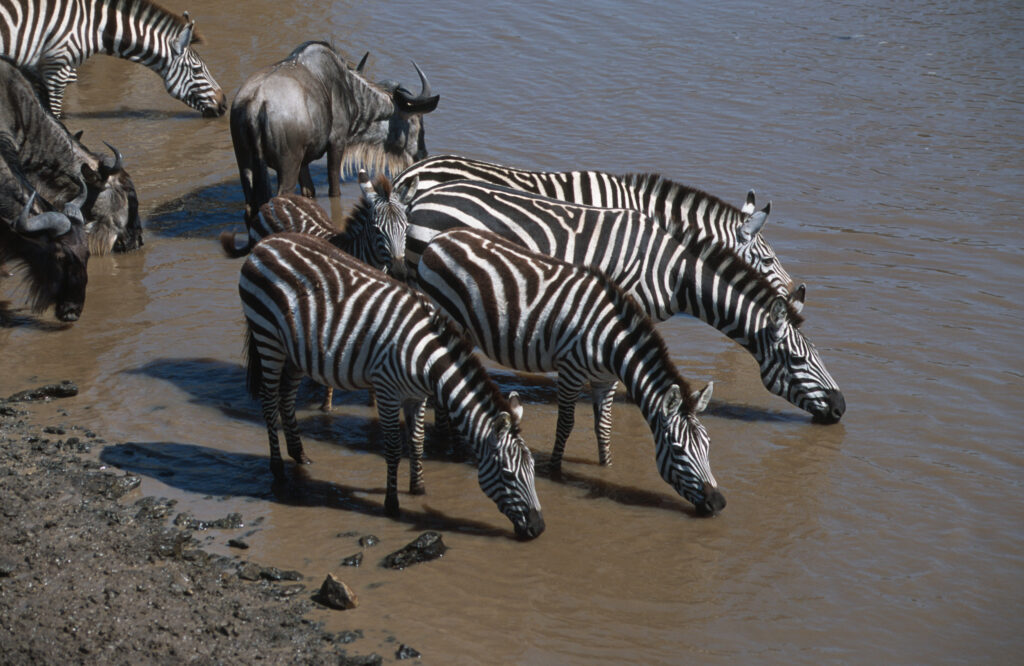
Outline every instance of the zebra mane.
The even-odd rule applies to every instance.
[[[631,173],[620,176],[627,184],[645,191],[650,191],[656,189],[665,189],[669,191],[677,190],[692,195],[697,199],[704,199],[708,201],[708,208],[716,205],[729,212],[740,213],[740,208],[704,190],[677,182],[655,173]]]
[[[631,329],[639,328],[648,333],[649,340],[655,345],[658,361],[668,372],[681,390],[686,410],[691,413],[696,407],[689,384],[672,361],[667,347],[661,335],[657,334],[654,323],[643,308],[632,295],[626,292],[613,280],[597,267],[587,266],[582,269],[599,283],[621,316],[628,322]]]
[[[150,0],[128,0],[122,11],[129,14],[131,5],[139,6],[143,13],[153,13],[159,15],[172,24],[178,27],[184,27],[191,21],[186,21],[185,16],[177,14],[157,3]],[[193,32],[191,44],[203,43],[203,39],[197,29],[193,28]],[[115,4],[115,0],[109,0],[106,4]]]
[[[765,276],[760,273],[731,248],[716,243],[711,237],[697,240],[694,234],[683,244],[686,251],[698,258],[706,264],[725,281],[732,285],[753,283],[755,288],[743,290],[761,307],[768,309],[778,295],[774,287]],[[801,328],[804,318],[787,299],[786,304],[789,324],[795,328]]]

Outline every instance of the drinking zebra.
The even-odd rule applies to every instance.
[[[270,466],[275,478],[283,479],[284,469],[278,443],[277,424],[282,421],[289,455],[299,463],[309,463],[298,434],[294,401],[301,376],[342,389],[374,388],[378,415],[384,437],[387,474],[385,509],[390,516],[398,514],[397,470],[401,453],[399,414],[403,406],[412,429],[410,492],[422,494],[423,409],[429,395],[448,412],[453,427],[475,449],[480,487],[512,522],[518,538],[536,538],[545,528],[534,484],[534,461],[520,434],[518,400],[505,400],[468,344],[415,292],[347,255],[323,239],[303,234],[281,233],[260,241],[242,266],[239,291],[247,323],[247,387],[260,400],[270,443]]]
[[[423,194],[441,185],[458,180],[468,180],[495,184],[572,203],[597,207],[631,209],[649,217],[667,230],[694,231],[698,239],[709,238],[718,244],[730,247],[767,278],[781,295],[787,295],[793,280],[761,233],[770,211],[770,202],[763,210],[755,212],[754,191],[749,191],[743,208],[737,208],[703,191],[677,183],[656,174],[637,174],[616,175],[600,171],[576,171],[556,172],[532,171],[451,155],[442,155],[427,158],[412,165],[395,179],[396,187],[412,179],[418,180],[418,193]]]
[[[50,110],[60,118],[66,84],[76,79],[75,68],[95,52],[113,55],[147,66],[163,78],[167,92],[208,117],[223,115],[227,106],[225,95],[210,73],[205,63],[190,45],[197,40],[194,25],[187,12],[180,18],[148,0],[0,0],[0,52],[21,67],[36,70],[44,82]]]
[[[712,384],[693,394],[670,360],[666,346],[651,321],[634,301],[599,271],[579,267],[527,250],[493,233],[472,229],[455,229],[437,235],[426,248],[419,265],[418,283],[436,304],[466,330],[469,336],[493,361],[524,372],[557,372],[558,418],[551,463],[553,471],[559,469],[565,445],[574,424],[575,404],[585,383],[608,387],[621,380],[630,398],[638,405],[654,436],[657,465],[662,478],[695,506],[699,515],[712,515],[726,506],[708,463],[709,436],[696,416],[710,401]],[[609,461],[609,450],[601,449],[602,462]]]
[[[596,266],[639,302],[648,315],[660,322],[681,311],[705,321],[744,347],[757,360],[764,387],[825,423],[836,423],[845,411],[845,399],[813,346],[799,328],[802,322],[796,306],[802,305],[805,294],[803,288],[783,298],[771,284],[736,253],[707,239],[696,241],[693,233],[678,239],[635,211],[580,206],[490,184],[461,181],[437,187],[416,198],[409,209],[406,257],[411,278],[416,282],[420,255],[433,237],[444,230],[462,226],[491,230],[531,250],[582,266]],[[608,402],[611,396],[595,397],[595,402]]]

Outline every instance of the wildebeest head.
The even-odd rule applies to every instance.
[[[184,12],[185,22],[171,46],[171,60],[164,74],[164,81],[168,93],[202,113],[204,117],[217,117],[223,115],[227,108],[226,96],[209,71],[206,64],[194,50],[191,45],[199,40],[194,31],[195,21],[190,21],[188,13]]]
[[[354,137],[347,149],[344,157],[346,170],[362,166],[373,165],[379,170],[387,169],[395,173],[428,156],[425,140],[423,115],[434,110],[439,102],[439,95],[433,94],[428,79],[418,65],[412,62],[421,82],[421,92],[416,96],[396,81],[388,80],[379,82],[377,86],[390,94],[394,104],[394,111],[391,116],[372,125]],[[365,62],[365,56],[360,66]]]
[[[71,206],[67,210],[71,215],[55,211],[32,214],[32,208],[36,197],[34,192],[18,218],[12,223],[0,221],[0,263],[8,260],[24,265],[33,310],[39,312],[53,305],[57,319],[66,322],[74,322],[80,317],[85,299],[89,250],[84,228]]]
[[[137,249],[143,245],[141,221],[139,217],[138,201],[134,185],[128,173],[124,168],[122,154],[110,144],[106,144],[114,156],[100,156],[87,151],[90,158],[81,168],[89,193],[82,210],[86,218],[91,250],[97,254],[104,254],[112,249],[116,252],[125,252]]]

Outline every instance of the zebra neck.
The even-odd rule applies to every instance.
[[[174,15],[146,0],[100,0],[101,7],[94,10],[93,16],[97,18],[96,26],[100,33],[100,50],[104,53],[142,64],[163,76],[171,64],[172,45],[184,25],[183,19]],[[111,20],[116,15],[119,20]]]
[[[760,344],[761,332],[768,320],[768,311],[773,293],[769,285],[750,270],[744,262],[734,255],[715,254],[708,262],[709,251],[697,254],[687,253],[681,256],[676,272],[676,290],[672,299],[674,309],[693,316],[713,326],[749,351],[760,362],[764,355]]]
[[[672,384],[678,384],[682,390],[688,390],[686,380],[674,369],[663,343],[653,330],[633,325],[632,330],[622,330],[617,336],[613,356],[613,368],[631,400],[639,406],[646,420],[653,428],[657,414],[657,405],[661,398]]]
[[[483,441],[480,436],[498,416],[499,412],[494,397],[500,397],[497,388],[489,379],[483,366],[471,353],[461,349],[449,349],[444,356],[435,355],[429,364],[428,371],[436,402],[447,411],[451,423],[460,436],[471,443],[478,455]]]
[[[704,191],[675,182],[656,174],[632,174],[625,179],[635,200],[634,206],[657,220],[662,227],[670,231],[677,224],[682,231],[692,230],[697,232],[698,239],[711,238],[724,245],[735,246],[737,238],[737,231],[744,219],[742,212],[735,207]]]

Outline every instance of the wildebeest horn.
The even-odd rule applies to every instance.
[[[72,221],[81,224],[85,224],[84,216],[81,209],[88,197],[88,191],[86,183],[82,177],[78,175],[77,180],[80,186],[80,191],[74,200],[67,202],[64,207],[64,214]]]
[[[356,72],[362,74],[365,65],[367,61],[369,54],[368,50],[362,57],[358,64],[356,68]]]
[[[109,158],[102,158],[101,163],[102,167],[106,170],[107,174],[119,171],[123,169],[123,155],[114,147],[110,144],[104,141],[104,144],[111,150],[114,155],[114,159],[112,163],[108,162]]]
[[[416,113],[427,113],[435,109],[439,101],[439,95],[433,95],[428,79],[415,61],[411,61],[420,78],[421,82],[421,91],[419,95],[414,97],[406,90],[401,87],[397,88],[394,94],[395,100],[401,107],[405,111]]]
[[[71,230],[71,222],[68,216],[58,212],[51,211],[29,217],[36,195],[34,191],[14,224],[14,230],[20,234],[27,235],[37,235],[45,232],[52,237],[57,237],[67,233]]]

